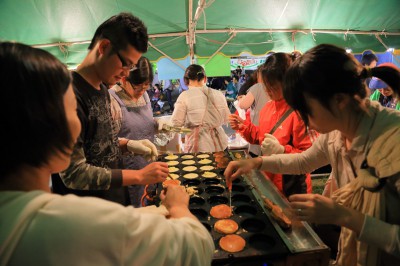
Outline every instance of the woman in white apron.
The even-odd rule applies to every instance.
[[[191,134],[186,134],[185,139],[184,151],[192,153],[195,152],[213,152],[225,150],[228,145],[227,136],[223,130],[222,125],[227,123],[230,112],[224,96],[220,91],[212,89],[206,86],[207,79],[203,67],[193,64],[186,69],[184,77],[185,84],[190,88],[186,91],[182,92],[175,103],[175,108],[171,118],[171,123],[175,126],[179,127],[183,126],[192,130]]]

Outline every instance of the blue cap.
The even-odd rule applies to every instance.
[[[370,82],[369,84],[369,88],[372,89],[378,89],[385,88],[389,87],[385,82],[375,77],[373,77]]]
[[[362,53],[362,57],[363,56],[370,54],[374,54],[372,50],[366,50]]]

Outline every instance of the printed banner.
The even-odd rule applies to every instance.
[[[265,62],[265,58],[240,58],[232,59],[231,57],[230,62],[231,71],[232,70],[234,70],[238,67],[236,66],[244,67],[245,70],[256,70],[258,66],[263,64]]]

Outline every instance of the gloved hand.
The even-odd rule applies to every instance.
[[[157,121],[158,127],[158,131],[162,131],[162,130],[166,128],[164,127],[171,127],[173,126],[169,120],[163,119],[158,119]]]
[[[284,153],[285,149],[284,146],[279,143],[279,142],[273,135],[269,134],[264,134],[265,137],[261,145],[262,154],[265,156],[268,156],[274,154],[280,154]]]
[[[144,140],[129,140],[127,143],[127,150],[131,152],[138,155],[143,155],[146,160],[149,161],[151,160],[156,162],[158,154],[156,146],[151,142],[147,139],[142,139]]]

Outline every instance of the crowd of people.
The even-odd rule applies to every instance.
[[[174,104],[171,92],[182,86],[174,81],[163,84],[171,116],[170,120],[154,118],[154,110],[159,101],[162,89],[159,82],[152,87],[154,77],[150,62],[144,55],[148,48],[148,30],[141,20],[129,13],[120,13],[103,22],[95,31],[86,56],[76,70],[70,71],[50,53],[24,44],[8,42],[0,42],[0,75],[4,83],[4,103],[0,106],[5,139],[11,139],[1,145],[0,150],[5,156],[0,173],[0,265],[210,265],[215,250],[214,241],[206,228],[189,210],[189,196],[182,186],[166,186],[160,194],[161,206],[147,204],[143,196],[167,179],[169,169],[167,163],[157,162],[158,153],[153,136],[169,127],[184,127],[191,130],[185,137],[185,153],[226,151],[229,142],[221,125],[228,124],[252,145],[248,150],[253,158],[229,162],[224,174],[228,188],[234,179],[255,169],[265,171],[265,175],[290,202],[292,215],[303,221],[320,224],[333,224],[341,228],[335,260],[338,265],[400,265],[400,215],[397,209],[400,199],[400,113],[397,109],[400,90],[400,70],[392,63],[377,64],[376,56],[369,55],[362,64],[343,49],[329,44],[321,44],[302,54],[272,53],[251,76],[238,67],[224,82],[225,93],[212,88],[213,82],[207,79],[204,68],[194,63],[187,67],[183,79],[185,86]],[[332,170],[322,195],[312,194],[310,172],[329,163]],[[228,109],[229,99],[238,100],[241,108],[248,110],[245,120]]]
[[[154,85],[150,85],[147,91],[147,93],[150,99],[153,113],[154,116],[167,115],[172,114],[177,97],[181,93],[186,90],[185,86],[181,86],[179,78],[174,80],[170,80],[160,81],[160,83],[155,83]]]

